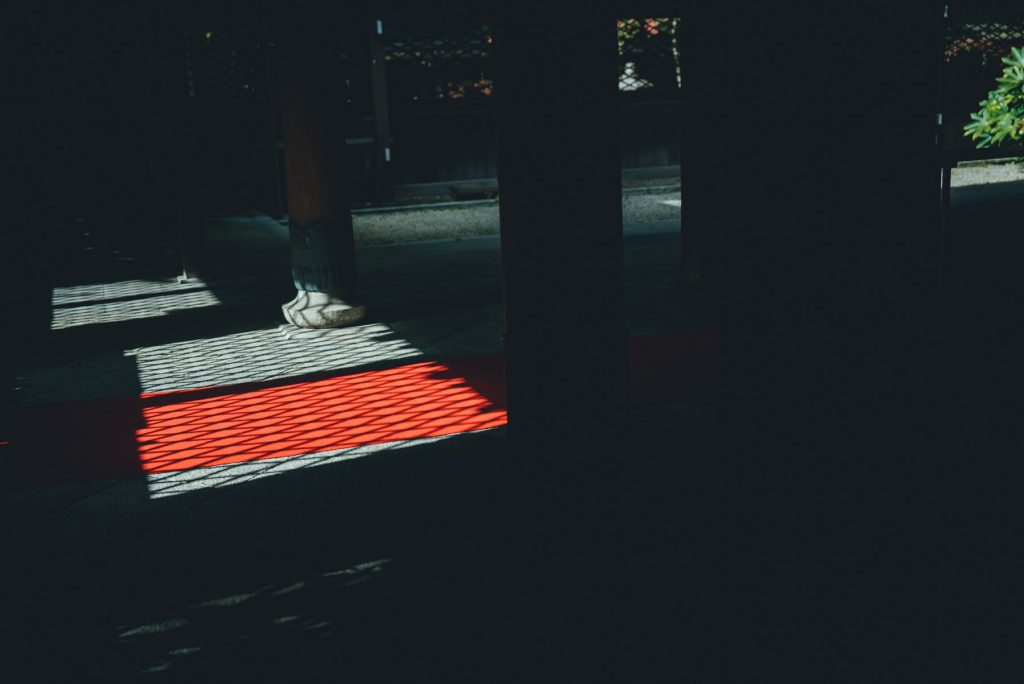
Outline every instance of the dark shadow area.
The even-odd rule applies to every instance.
[[[1003,279],[1020,275],[1018,256],[1024,243],[1024,237],[1017,228],[1019,224],[1012,219],[1024,200],[1024,181],[1015,181],[953,188],[949,233],[947,237],[947,270],[955,291],[961,288],[984,284],[987,278]]]
[[[9,405],[5,411],[9,425],[3,438],[9,442],[0,465],[0,491],[116,477],[128,477],[142,473],[136,431],[145,427],[144,403],[141,398],[133,358],[123,358],[124,367],[119,374],[128,385],[117,388],[121,396],[68,403],[45,403],[34,405]]]
[[[402,672],[406,677],[445,656],[426,646],[444,631],[464,645],[478,631],[472,621],[455,613],[448,604],[481,574],[481,557],[468,549],[480,546],[483,529],[473,535],[466,522],[486,519],[480,496],[497,485],[491,478],[480,479],[482,460],[468,458],[475,438],[467,437],[468,452],[449,445],[423,448],[410,460],[375,459],[373,465],[354,463],[285,475],[285,479],[238,486],[225,499],[149,501],[142,482],[135,493],[124,483],[117,497],[140,536],[130,544],[123,528],[98,525],[44,532],[34,526],[24,549],[6,572],[5,649],[21,652],[17,665],[7,660],[8,675],[37,679],[124,679],[153,668],[175,681],[208,681],[228,675],[257,680],[270,676],[299,680],[328,680],[343,674],[387,680]],[[459,656],[447,655],[452,668],[473,648],[458,648]],[[37,553],[43,548],[61,549],[46,560]],[[360,567],[378,567],[380,572],[361,572]],[[111,511],[93,510],[103,520]]]
[[[616,511],[627,511],[628,547],[620,559],[614,538],[595,540],[566,535],[574,510],[596,514],[589,500],[606,486],[596,481],[531,482],[509,456],[502,431],[467,435],[359,460],[298,471],[222,489],[149,501],[143,481],[127,480],[53,515],[27,521],[23,514],[7,517],[3,636],[6,674],[20,681],[118,681],[142,676],[162,681],[217,681],[223,679],[313,681],[521,681],[579,669],[572,655],[593,644],[610,644],[605,625],[578,619],[593,613],[622,615],[624,629],[610,640],[633,673],[659,672],[668,663],[651,659],[679,635],[681,618],[673,590],[654,589],[651,580],[670,570],[657,560],[664,549],[679,543],[675,499],[695,478],[683,475],[701,461],[665,463],[655,451],[672,443],[676,429],[702,425],[681,415],[640,419],[641,444]],[[596,554],[610,554],[637,574],[624,585],[607,585],[615,575],[611,566],[589,567]]]
[[[700,328],[695,330],[675,331],[630,338],[630,376],[632,401],[638,404],[679,401],[708,398],[713,388],[714,376],[714,362],[717,333],[714,328]]]
[[[930,625],[923,635],[941,654],[934,661],[948,681],[1000,679],[1018,671],[1011,634],[1017,633],[1021,600],[1020,565],[1014,551],[1024,527],[1019,483],[1024,476],[1022,416],[1024,412],[1024,356],[1024,274],[1019,257],[1024,247],[1019,221],[1024,209],[1024,182],[953,188],[945,255],[941,305],[935,315],[929,380],[922,384],[925,409],[932,412],[918,441],[922,459],[916,472],[917,496],[929,503],[911,523],[919,534],[906,542],[918,551],[918,564],[934,564],[917,572],[923,579],[913,586],[911,595],[917,599],[917,623]]]
[[[954,188],[946,251],[945,310],[940,313],[944,353],[937,367],[949,384],[950,403],[947,427],[962,447],[991,454],[1018,452],[1021,446],[1019,424],[1020,409],[1024,409],[1020,389],[1024,374],[1024,361],[1020,353],[1024,339],[1024,276],[1019,255],[1024,253],[1024,237],[1019,230],[1021,213],[1024,209],[1024,182]],[[1007,460],[1001,467],[1011,467],[1015,479],[1019,468]],[[1006,481],[999,477],[1001,489]]]

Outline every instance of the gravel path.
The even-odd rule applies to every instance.
[[[481,201],[459,206],[450,206],[380,212],[358,212],[353,215],[356,245],[383,244],[438,239],[460,238],[495,234],[499,232],[497,201]],[[623,194],[623,222],[629,224],[680,219],[680,193],[678,189],[662,190],[648,188],[643,192]]]
[[[957,187],[1019,181],[1024,180],[1024,164],[1003,163],[1004,164],[964,165],[952,169],[951,187]]]
[[[427,240],[461,238],[497,234],[499,230],[497,199],[460,203],[447,203],[416,208],[406,207],[374,211],[366,210],[354,212],[355,239],[358,245],[387,244]],[[623,218],[624,224],[637,224],[668,220],[680,220],[680,192],[677,186],[644,187],[644,181],[666,183],[665,179],[644,179],[622,195]],[[1024,164],[999,163],[993,164],[963,165],[952,170],[952,187],[963,187],[1020,181],[1024,180]]]

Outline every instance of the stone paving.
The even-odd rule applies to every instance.
[[[1014,163],[994,163],[990,162],[976,163],[966,162],[952,169],[951,182],[951,187],[965,187],[1024,181],[1024,163],[1018,161]]]

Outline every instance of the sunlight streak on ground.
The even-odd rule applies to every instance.
[[[107,324],[163,316],[175,311],[216,306],[222,303],[200,280],[180,283],[175,279],[157,280],[131,280],[119,282],[82,285],[55,288],[53,292],[51,329],[56,330],[89,325]]]
[[[344,449],[339,449],[291,457],[253,461],[186,470],[147,474],[146,479],[150,499],[157,499],[204,490],[224,488],[290,472],[357,459],[385,452],[394,451],[454,438],[456,433],[444,436],[368,445]]]
[[[337,329],[305,330],[289,325],[222,336],[126,350],[125,356],[133,357],[137,365],[140,387],[143,392],[159,392],[273,380],[314,373],[340,370],[422,356],[421,350],[399,337],[387,325],[377,323]]]

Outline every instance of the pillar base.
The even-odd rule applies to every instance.
[[[299,290],[296,297],[282,307],[285,319],[296,327],[316,329],[341,327],[354,324],[361,320],[366,314],[366,304],[351,303],[329,293],[317,292],[308,292]]]

